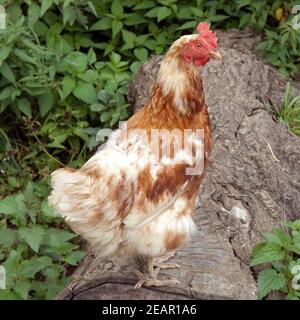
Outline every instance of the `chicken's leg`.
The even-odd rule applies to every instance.
[[[139,288],[143,286],[147,287],[154,286],[163,286],[180,284],[179,280],[174,279],[162,280],[158,280],[157,277],[159,273],[160,269],[159,265],[163,266],[162,268],[174,268],[179,267],[179,266],[175,264],[169,264],[171,265],[164,264],[162,263],[167,260],[166,259],[165,259],[160,263],[155,263],[153,257],[145,257],[143,258],[144,264],[144,272],[136,271],[135,272],[139,279],[139,280],[135,286],[135,288]],[[154,270],[154,266],[159,266],[155,269]],[[171,257],[167,257],[167,259],[168,260]]]
[[[175,255],[175,252],[168,252],[168,253],[161,257],[157,258],[155,258],[153,263],[154,267],[157,267],[161,269],[169,269],[180,268],[180,265],[179,265],[175,263],[166,263],[169,259]]]

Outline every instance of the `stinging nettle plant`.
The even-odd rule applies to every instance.
[[[269,264],[259,272],[257,282],[259,291],[258,296],[261,299],[273,291],[279,291],[285,294],[286,299],[295,300],[300,300],[300,288],[299,284],[300,274],[300,220],[295,220],[297,221],[285,223],[286,230],[284,231],[278,228],[273,228],[272,232],[263,234],[264,242],[257,244],[252,251],[252,258],[251,265],[252,267],[263,264]]]

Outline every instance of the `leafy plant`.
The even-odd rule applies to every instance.
[[[299,136],[300,136],[300,95],[297,96],[293,98],[290,97],[291,93],[290,83],[288,83],[286,87],[285,95],[284,99],[280,108],[278,107],[271,100],[267,105],[268,109],[273,113],[274,113],[277,119],[287,125],[288,129],[295,134]]]
[[[0,264],[6,268],[6,290],[0,290],[0,299],[42,299],[40,298],[52,299],[67,283],[69,279],[68,274],[71,266],[75,266],[83,258],[84,254],[79,248],[79,244],[74,241],[75,235],[67,230],[60,230],[62,221],[48,205],[45,198],[48,193],[48,188],[45,183],[37,182],[36,183],[28,182],[25,189],[21,192],[14,195],[9,195],[0,201]]]
[[[273,228],[272,233],[265,233],[264,236],[265,241],[256,245],[252,253],[252,259],[251,266],[255,266],[268,263],[269,267],[265,268],[261,271],[259,273],[257,282],[259,291],[258,297],[262,299],[268,294],[273,291],[280,291],[286,294],[286,298],[298,300],[300,299],[300,287],[298,283],[300,272],[300,220],[284,224],[288,228],[285,232],[278,228]]]
[[[289,21],[283,22],[276,31],[266,30],[266,36],[265,40],[258,44],[256,50],[263,53],[268,63],[278,68],[281,73],[287,76],[292,75],[296,75],[299,71],[299,63],[300,55],[299,57],[300,43],[300,32],[292,27],[292,22],[290,19]]]

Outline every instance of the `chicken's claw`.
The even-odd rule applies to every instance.
[[[135,273],[139,279],[134,288],[137,289],[142,287],[142,286],[146,287],[157,286],[162,286],[177,285],[181,284],[179,280],[173,279],[163,280],[159,280],[156,278],[158,273],[159,273],[159,268],[158,268],[155,270],[155,274],[152,276],[139,272],[140,271],[135,271]],[[157,269],[158,271],[157,273],[156,271]]]
[[[152,258],[148,257],[144,258],[144,265],[145,269],[144,274],[136,269],[135,273],[139,279],[139,280],[135,286],[136,289],[143,286],[147,287],[154,286],[160,286],[177,285],[181,283],[176,279],[158,280],[157,277],[161,269],[176,268],[180,268],[179,264],[173,263],[164,263],[168,260],[175,255],[175,252],[170,252],[165,255],[161,257],[157,258]]]

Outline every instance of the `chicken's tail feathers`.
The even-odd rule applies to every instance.
[[[120,223],[117,218],[109,224],[103,217],[103,205],[101,205],[101,194],[98,193],[101,188],[101,179],[94,179],[88,174],[79,170],[65,168],[54,171],[51,176],[52,191],[48,199],[49,205],[55,208],[58,212],[65,220],[72,230],[90,242],[94,247],[98,254],[104,257],[110,257],[117,249],[118,241],[113,241],[120,236],[119,228],[115,227]]]
[[[91,209],[95,204],[96,199],[92,197],[92,186],[90,176],[86,175],[78,170],[67,168],[63,168],[55,171],[51,174],[51,179],[52,191],[48,199],[49,205],[55,208],[62,217],[64,217],[67,222],[74,222],[79,221],[83,222],[88,221],[93,213]]]

